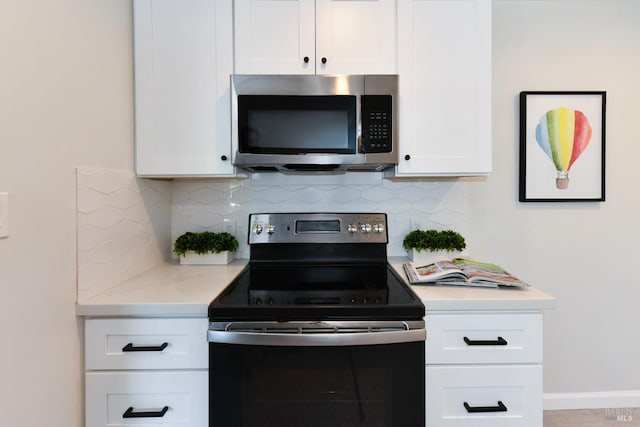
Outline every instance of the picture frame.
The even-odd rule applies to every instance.
[[[605,201],[605,129],[606,91],[522,91],[520,95],[520,149],[519,202],[582,202]]]

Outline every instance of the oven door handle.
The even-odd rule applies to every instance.
[[[208,330],[208,342],[214,343],[267,346],[297,346],[301,347],[324,346],[349,346],[372,345],[417,342],[426,340],[426,329],[421,329],[386,331],[377,332],[335,333],[276,333],[232,331]]]

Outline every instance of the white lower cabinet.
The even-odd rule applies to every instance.
[[[208,322],[207,318],[110,318],[106,319],[86,319],[85,324],[85,365],[86,427],[113,427],[131,425],[141,426],[186,427],[208,427],[208,346],[206,336]]]
[[[482,313],[452,313],[432,315],[427,318],[428,332],[428,340],[426,350],[426,359],[428,364],[498,363],[496,364],[542,362],[542,313],[508,314]]]
[[[507,426],[511,427],[542,426],[542,365],[526,365],[490,366],[486,365],[444,366],[427,366],[426,373],[427,426],[457,426],[482,427]]]
[[[426,427],[542,427],[542,315],[540,311],[456,311],[426,311]],[[86,427],[116,427],[121,426],[208,427],[208,344],[206,336],[208,318],[106,318],[85,320],[85,335]]]
[[[542,427],[542,314],[538,312],[431,312],[427,311],[426,318],[427,335],[426,350],[426,427],[487,427],[491,426],[520,427]]]
[[[133,425],[175,427],[191,426],[206,427],[208,422],[208,374],[206,370],[196,371],[175,371],[87,372],[86,377],[86,398],[87,426],[124,426]]]
[[[209,321],[199,318],[115,318],[111,319],[86,319],[85,324],[85,369],[89,371],[94,370],[171,369],[179,368],[204,369],[208,368],[208,347],[205,342]]]

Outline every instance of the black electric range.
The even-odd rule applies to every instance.
[[[420,300],[388,264],[386,246],[388,241],[386,215],[379,213],[279,213],[275,214],[251,214],[249,222],[250,261],[242,273],[209,306],[209,426],[278,427],[423,427],[425,422],[425,342],[424,307]]]
[[[268,214],[250,214],[249,226],[250,262],[240,274],[209,306],[209,317],[211,321],[270,320],[280,321],[303,320],[381,320],[418,320],[424,318],[424,305],[387,262],[387,236],[386,215],[381,213],[274,213]]]

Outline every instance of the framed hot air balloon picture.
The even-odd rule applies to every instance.
[[[520,93],[520,167],[519,200],[523,202],[584,201],[605,201],[605,119],[606,91],[558,91],[552,92],[528,91]]]

